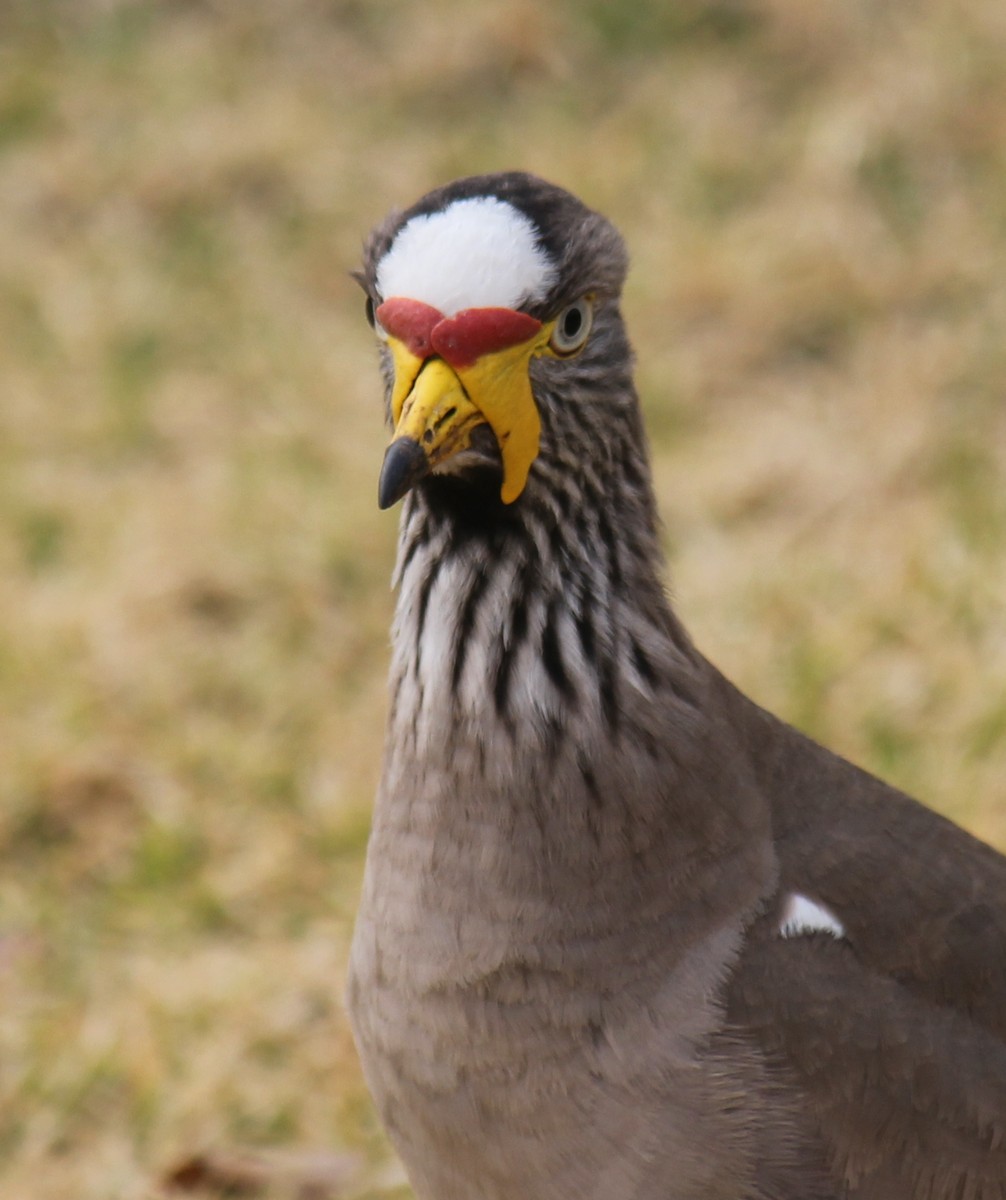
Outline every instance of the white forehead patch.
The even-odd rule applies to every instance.
[[[555,278],[556,267],[537,241],[534,225],[523,213],[496,197],[484,196],[455,201],[442,211],[415,216],[399,232],[377,268],[377,285],[380,298],[405,297],[427,303],[448,316],[472,307],[515,307],[542,299]]]
[[[843,938],[846,930],[840,921],[830,910],[801,894],[793,893],[787,899],[783,909],[779,932],[782,936],[787,938],[818,931],[826,932],[837,938]]]

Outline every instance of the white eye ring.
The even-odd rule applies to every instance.
[[[558,355],[569,355],[580,349],[585,343],[591,331],[593,316],[593,308],[589,297],[584,297],[569,306],[561,312],[555,323],[550,342],[551,347]]]
[[[379,339],[386,342],[388,338],[387,332],[376,316],[376,306],[372,297],[368,296],[366,300],[365,311],[367,320],[373,330]]]

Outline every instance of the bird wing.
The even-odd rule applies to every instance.
[[[1006,858],[937,813],[835,755],[762,710],[731,688],[730,698],[758,781],[771,803],[774,844],[779,863],[779,900],[795,892],[825,906],[840,921],[859,961],[930,1003],[953,1008],[1006,1042]]]
[[[953,1008],[1006,1040],[1006,860],[950,822],[868,777],[831,793],[831,803],[813,824],[789,825],[776,821],[776,848],[780,863],[780,888],[819,898],[836,914],[861,960],[930,1002]]]
[[[841,1178],[851,1200],[931,1200],[951,1196],[967,1200],[1002,1200],[1006,1195],[1006,1043],[953,1010],[930,1003],[859,960],[851,944],[822,932],[783,939],[766,926],[751,933],[729,984],[728,1019],[755,1038],[768,1057],[801,1093],[821,1132],[835,1175]]]

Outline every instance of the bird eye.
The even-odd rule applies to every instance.
[[[580,349],[586,341],[592,327],[592,305],[588,298],[584,297],[563,310],[556,321],[550,342],[551,347],[558,355],[569,355]]]
[[[387,341],[387,334],[384,328],[376,317],[375,304],[373,298],[368,295],[365,302],[365,313],[368,323],[374,331],[377,336],[383,341]]]

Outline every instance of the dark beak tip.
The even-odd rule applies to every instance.
[[[412,438],[402,437],[392,442],[386,450],[378,486],[378,504],[380,509],[384,510],[392,506],[429,472],[429,462],[420,444]]]

